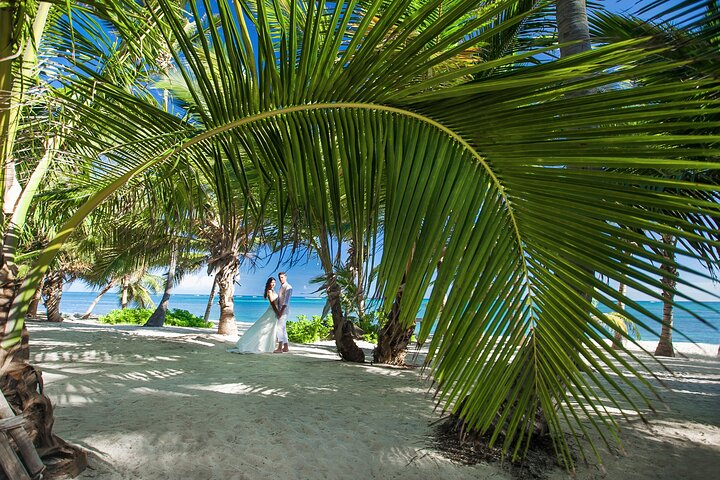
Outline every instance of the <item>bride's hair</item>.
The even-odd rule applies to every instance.
[[[269,291],[271,287],[270,288],[271,282],[275,281],[274,280],[274,277],[271,277],[267,279],[265,286],[264,293],[263,297],[267,299],[268,295],[268,291]]]

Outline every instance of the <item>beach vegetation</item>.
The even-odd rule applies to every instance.
[[[332,265],[330,273],[310,280],[311,283],[320,284],[320,289],[326,293],[328,301],[324,311],[340,311],[345,319],[342,325],[350,342],[354,345],[354,340],[361,338],[366,341],[377,343],[378,328],[380,313],[376,310],[379,306],[377,301],[367,301],[366,285],[374,283],[377,273],[377,268],[369,268],[367,260],[367,254],[360,254],[362,259],[355,258],[359,248],[353,244],[349,247],[347,260],[344,264],[338,260],[327,264]],[[333,306],[330,300],[331,293],[335,296],[337,305]],[[331,288],[328,282],[329,278],[335,286]],[[367,275],[362,273],[366,267],[368,271]],[[341,324],[334,322],[334,328]],[[341,340],[342,345],[346,344],[345,340]],[[365,244],[365,252],[369,248]],[[359,268],[355,265],[360,265],[364,268]],[[360,360],[359,353],[356,358]],[[364,352],[362,358],[364,362]]]
[[[377,344],[380,330],[382,323],[385,319],[385,316],[378,310],[366,312],[365,315],[358,320],[358,326],[362,331],[362,339],[370,343]]]
[[[597,318],[599,322],[607,327],[613,334],[613,348],[617,349],[621,348],[623,338],[632,338],[639,341],[641,338],[640,331],[634,321],[621,313],[617,312],[610,312]]]
[[[145,325],[152,314],[154,310],[141,308],[114,309],[107,314],[99,317],[98,319],[99,323],[116,324]],[[215,326],[212,322],[208,322],[186,310],[182,309],[171,309],[166,313],[165,324],[172,326],[206,328],[214,328]]]
[[[318,315],[313,315],[311,319],[307,319],[307,315],[298,315],[296,321],[288,321],[286,325],[287,329],[288,337],[291,342],[307,344],[313,343],[322,340],[326,339],[332,335],[332,320],[331,316],[322,317]]]

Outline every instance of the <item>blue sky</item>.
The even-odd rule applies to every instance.
[[[279,271],[283,270],[287,272],[289,282],[294,286],[295,294],[301,296],[308,296],[315,295],[316,286],[310,283],[311,279],[322,274],[319,263],[315,257],[306,258],[292,266],[278,265],[278,257],[265,259],[262,266],[251,268],[247,266],[242,266],[237,280],[239,284],[236,288],[236,295],[260,295],[266,279],[270,276],[276,276]],[[188,276],[173,290],[177,293],[206,294],[211,290],[213,278],[203,271]],[[648,4],[649,0],[595,0],[610,10],[616,12],[631,12],[644,5]],[[682,278],[701,289],[709,290],[720,296],[720,286],[704,278],[685,274]],[[713,300],[709,295],[693,291],[681,285],[680,290],[699,301],[706,301]],[[66,290],[71,291],[88,291],[87,286],[80,282],[75,282]],[[647,297],[637,292],[630,291],[628,295],[637,300],[647,300]],[[682,0],[669,0],[665,2],[664,7],[669,7],[680,2]],[[689,267],[700,270],[702,268],[695,262],[685,262]]]

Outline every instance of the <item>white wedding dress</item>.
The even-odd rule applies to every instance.
[[[236,344],[235,348],[226,350],[231,353],[272,353],[275,349],[277,345],[276,331],[277,323],[277,317],[275,311],[271,305],[266,310],[240,338]],[[277,299],[277,294],[270,300],[274,303]]]

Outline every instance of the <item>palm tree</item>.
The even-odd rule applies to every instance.
[[[662,262],[661,268],[663,271],[662,281],[663,287],[662,291],[663,301],[662,327],[659,342],[655,351],[655,355],[674,357],[674,351],[672,341],[672,334],[673,300],[676,284],[677,269],[674,260],[674,250],[676,239],[673,235],[662,234],[662,243],[668,246],[662,253],[663,257],[667,259]]]
[[[29,358],[28,339],[22,316],[11,317],[11,303],[16,295],[19,282],[17,260],[18,241],[24,230],[31,204],[35,200],[39,187],[57,164],[56,155],[65,142],[67,131],[57,127],[62,123],[66,129],[73,128],[72,120],[61,119],[65,112],[52,102],[54,85],[46,83],[39,77],[37,65],[40,51],[72,51],[79,59],[87,49],[67,49],[52,42],[65,37],[46,33],[53,30],[66,28],[68,18],[79,19],[87,7],[71,3],[57,4],[32,1],[6,2],[0,7],[0,120],[1,197],[3,210],[2,235],[3,248],[0,269],[0,325],[5,333],[15,330],[22,333],[20,342],[3,343],[3,358],[9,358],[11,363],[0,378],[3,390],[7,389],[8,372],[31,368],[22,361]],[[53,421],[50,401],[41,394],[45,407],[38,409],[38,391],[43,391],[37,375],[20,375],[28,380],[26,384],[13,384],[19,393],[15,398],[33,399],[33,403],[13,405],[15,411],[32,411],[33,423],[27,424],[35,434],[39,449],[54,453],[53,464],[56,470],[83,471],[86,462],[84,453],[52,434]],[[117,31],[131,42],[122,44],[119,53],[126,56],[124,65],[135,69],[135,53],[142,55],[156,44],[146,30],[148,14],[136,4],[112,2],[101,6],[97,12],[106,19],[116,19]],[[23,137],[42,139],[38,148],[26,150],[18,146],[18,140],[23,141]],[[44,72],[53,72],[64,60],[52,58],[44,63]],[[71,39],[79,45],[84,34],[99,36],[92,26]],[[103,43],[90,41],[86,44],[98,48]],[[68,7],[75,9],[73,17],[66,16]],[[104,63],[99,55],[93,59],[96,65]],[[40,282],[37,278],[34,291],[40,291]],[[31,467],[29,474],[34,476],[40,472]],[[47,127],[47,132],[38,131],[37,126]],[[127,15],[133,8],[138,15]],[[50,82],[57,80],[50,75]],[[22,389],[32,393],[23,394]],[[42,121],[42,115],[49,121]]]
[[[601,12],[593,16],[592,21],[594,34],[607,42],[620,42],[641,35],[652,35],[658,45],[667,45],[666,49],[657,49],[657,58],[665,60],[679,60],[689,57],[697,57],[702,59],[691,65],[679,65],[672,69],[660,71],[638,81],[651,86],[660,77],[670,77],[683,81],[690,79],[702,79],[717,85],[720,81],[715,65],[718,59],[717,49],[720,38],[718,30],[720,19],[717,2],[711,1],[699,1],[698,13],[705,11],[705,15],[691,15],[675,26],[662,17],[678,13],[672,10],[660,12],[649,20],[627,15],[620,15]],[[660,260],[663,307],[660,338],[655,351],[655,356],[674,356],[672,341],[674,296],[679,274],[675,262],[677,236],[665,231],[659,234],[647,233],[659,237],[661,244],[655,248]],[[690,224],[679,228],[689,228],[702,237],[708,237],[718,240],[718,219],[708,215],[696,214],[688,216],[680,212],[669,211],[669,215],[677,215]],[[712,275],[716,270],[720,253],[716,244],[688,242],[688,248],[697,249],[705,259],[703,262]],[[683,173],[680,178],[687,181],[693,181],[699,176],[705,176],[705,182],[712,184],[720,181],[714,172],[692,169]],[[704,101],[714,101],[718,96],[714,93],[700,92],[698,98]],[[717,128],[699,125],[700,130],[717,134]],[[717,192],[707,192],[705,197],[712,201],[717,201]],[[660,7],[659,3],[650,3],[641,13]],[[712,121],[719,117],[711,116],[702,115],[705,120]],[[664,176],[666,172],[658,171],[655,175]],[[686,132],[691,133],[695,130],[691,125]],[[709,231],[703,231],[707,226],[711,227]]]
[[[424,319],[438,320],[428,353],[440,406],[456,412],[470,428],[489,432],[513,458],[525,452],[538,410],[543,413],[559,456],[570,466],[573,462],[562,425],[585,432],[586,420],[602,435],[619,430],[603,402],[642,413],[648,400],[632,381],[641,373],[628,362],[636,356],[624,349],[621,355],[603,341],[611,338],[592,317],[592,297],[616,310],[618,295],[593,273],[648,291],[660,287],[648,238],[634,232],[638,229],[662,231],[704,243],[667,211],[720,214],[717,203],[699,197],[688,202],[689,193],[714,189],[701,181],[659,195],[649,188],[660,181],[640,168],[717,170],[720,165],[706,155],[705,145],[715,138],[705,133],[686,135],[683,123],[703,112],[715,114],[718,106],[690,102],[700,88],[718,92],[718,87],[695,81],[662,80],[652,86],[615,89],[617,83],[645,76],[662,66],[647,60],[652,54],[647,38],[611,45],[544,64],[513,69],[487,79],[474,76],[500,64],[517,65],[517,55],[428,77],[426,73],[457,53],[479,44],[487,37],[473,33],[497,14],[493,4],[468,16],[470,2],[428,1],[424,9],[405,16],[402,2],[369,2],[361,14],[348,3],[313,3],[302,25],[293,13],[279,36],[270,31],[263,2],[252,17],[259,41],[252,42],[246,18],[225,2],[218,3],[217,22],[210,21],[200,46],[184,29],[186,18],[178,17],[170,1],[157,1],[180,48],[173,54],[182,76],[198,80],[190,92],[205,109],[203,125],[185,125],[111,83],[79,78],[64,103],[104,132],[102,137],[81,154],[103,168],[111,159],[114,169],[102,176],[104,189],[88,199],[39,259],[17,297],[2,345],[17,343],[20,317],[55,250],[92,209],[144,171],[165,166],[167,161],[194,162],[209,175],[219,159],[207,152],[230,145],[244,154],[222,157],[236,173],[242,194],[262,205],[269,200],[252,196],[255,191],[265,192],[288,213],[301,212],[302,227],[319,238],[340,238],[348,227],[354,240],[384,234],[377,289],[388,311],[404,278],[399,320],[407,325],[413,321],[441,257]],[[198,24],[204,11],[191,1],[188,15]],[[418,32],[417,26],[432,15],[438,28]],[[277,214],[280,232],[299,218]],[[426,341],[434,322],[424,320],[418,340]],[[680,241],[678,249],[691,257],[703,257]],[[77,99],[94,94],[92,107]],[[662,179],[668,187],[678,187],[682,181]],[[630,255],[626,250],[633,241],[639,245]],[[242,172],[256,171],[251,183]],[[232,192],[224,192],[218,201],[229,200]],[[211,67],[203,60],[216,55]]]
[[[64,285],[73,282],[81,273],[89,268],[88,264],[84,263],[83,259],[72,253],[72,250],[67,250],[57,257],[55,268],[49,271],[45,276],[42,288],[42,296],[47,313],[47,320],[53,322],[62,322],[63,318],[60,309],[60,304]]]
[[[98,292],[96,296],[93,300],[88,306],[81,318],[86,319],[90,318],[94,309],[97,305],[103,296],[116,286],[117,279],[110,279]]]

